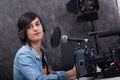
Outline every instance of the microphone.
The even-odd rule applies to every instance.
[[[92,41],[87,39],[77,38],[70,38],[66,35],[62,35],[61,39],[63,43],[66,43],[70,41],[81,42],[87,42],[85,43],[90,42],[94,42]]]
[[[120,28],[117,28],[113,29],[101,31],[92,32],[88,33],[89,36],[98,35],[98,37],[103,38],[101,37],[106,37],[111,36],[120,35]]]
[[[68,38],[68,36],[66,35],[62,35],[61,37],[61,31],[59,27],[58,27],[54,28],[54,30],[52,32],[50,42],[52,47],[55,48],[61,43],[59,42],[67,43],[69,41],[84,42],[86,43],[89,42],[94,42],[92,41],[87,39],[77,38]]]

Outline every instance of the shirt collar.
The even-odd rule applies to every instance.
[[[34,48],[33,48],[27,44],[25,45],[31,50],[33,55],[38,59],[41,59],[40,55],[36,52]],[[42,52],[42,54],[43,54],[43,53]]]

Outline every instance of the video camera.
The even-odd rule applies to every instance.
[[[104,53],[106,52],[101,53],[101,55],[96,55],[94,50],[92,47],[91,50],[86,49],[88,48],[83,49],[79,47],[81,46],[78,44],[75,48],[74,50],[76,62],[77,69],[78,73],[77,71],[78,75],[76,76],[80,77],[87,76],[94,76],[94,77],[98,75],[96,75],[97,73],[97,67],[99,67],[100,68],[103,75],[103,77],[110,77],[114,76],[119,75],[120,71],[120,49],[116,49],[114,48],[110,49],[109,53]]]

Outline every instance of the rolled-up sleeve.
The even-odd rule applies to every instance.
[[[66,73],[63,71],[58,71],[52,74],[42,76],[38,77],[38,79],[36,80],[66,80]],[[45,76],[47,77],[44,77]]]
[[[54,72],[58,75],[59,79],[60,80],[66,80],[66,72],[62,71],[56,71],[58,72]]]

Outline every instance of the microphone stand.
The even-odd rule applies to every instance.
[[[99,55],[98,42],[98,38],[95,34],[94,37],[95,43],[97,55]],[[93,29],[93,31],[95,31],[95,27],[93,19],[91,22]]]

